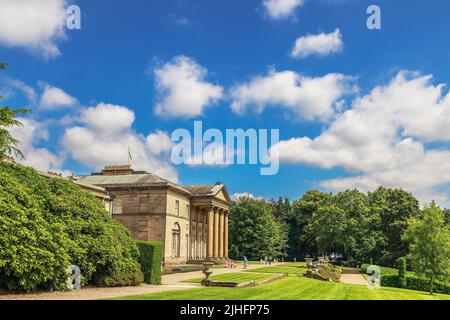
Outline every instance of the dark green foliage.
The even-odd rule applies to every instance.
[[[132,273],[119,273],[101,278],[99,282],[99,285],[107,287],[135,286],[140,285],[144,280],[144,275],[140,272],[134,272]]]
[[[302,198],[295,201],[292,204],[291,216],[289,218],[289,258],[294,259],[292,258],[302,259],[307,256],[318,256],[318,251],[315,235],[308,231],[308,227],[311,221],[313,215],[320,207],[330,205],[334,196],[330,193],[325,193],[315,190],[305,192]]]
[[[403,257],[402,257],[398,259],[399,267],[398,273],[399,279],[399,287],[404,288],[406,287],[406,259]]]
[[[272,213],[273,209],[271,205],[263,200],[258,200],[245,197],[239,199],[237,203],[233,203],[230,208],[230,224],[229,228],[230,244],[230,249],[229,253],[231,258],[241,260],[245,256],[250,260],[258,260],[265,257],[281,258],[283,253],[280,249],[280,244],[282,240],[281,231],[281,227],[274,218]]]
[[[280,252],[279,258],[285,258],[288,256],[289,246],[288,239],[289,241],[289,218],[291,215],[292,209],[289,201],[286,197],[284,200],[280,197],[279,197],[278,201],[271,201],[272,208],[274,218],[278,224],[280,229],[280,241],[278,247],[279,247],[278,251]]]
[[[429,291],[429,279],[420,278],[416,276],[408,274],[405,278],[407,284],[402,288],[427,292]],[[391,274],[382,276],[381,279],[381,285],[388,287],[400,287],[399,282],[400,284],[399,276],[394,274]],[[435,293],[450,294],[450,284],[443,282],[433,281],[433,289]]]
[[[97,284],[106,277],[118,274],[140,272],[138,260],[139,252],[128,231],[120,224],[111,218],[100,201],[73,183],[64,179],[43,177],[32,169],[17,165],[9,165],[0,161],[0,286],[13,290],[32,291],[39,289],[60,290],[65,288],[66,272],[67,267],[74,264],[80,266],[83,284]]]
[[[136,241],[138,247],[140,252],[140,260],[141,270],[144,275],[144,282],[148,284],[152,284],[157,285],[161,284],[161,271],[162,251],[162,247],[161,243],[156,242]]]
[[[373,216],[379,218],[379,222],[374,226],[381,235],[381,240],[373,252],[374,262],[381,265],[395,267],[397,259],[408,255],[408,244],[402,238],[408,226],[409,220],[418,217],[420,212],[419,201],[410,193],[401,189],[392,189],[380,187],[378,189],[368,194],[370,211]]]

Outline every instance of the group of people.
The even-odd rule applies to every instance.
[[[273,261],[274,262],[277,262],[277,260],[273,260],[272,257],[269,257],[265,256],[264,259],[260,259],[262,265],[271,265]],[[227,263],[227,268],[234,268],[236,267],[236,263],[234,261],[230,260],[228,260]],[[244,256],[243,259],[243,269],[247,269],[248,267],[249,262],[246,256]]]

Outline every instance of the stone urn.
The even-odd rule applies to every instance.
[[[209,277],[213,272],[213,268],[212,268],[214,264],[213,262],[203,262],[202,265],[203,265],[203,269],[202,271],[205,276],[205,277],[201,282],[201,284],[205,286],[209,286],[211,285],[211,281],[209,278]]]

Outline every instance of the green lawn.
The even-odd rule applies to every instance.
[[[275,266],[272,267],[268,266],[270,267],[265,267],[254,269],[244,271],[247,272],[268,273],[284,274],[285,273],[292,275],[302,275],[307,271],[306,266],[305,268],[299,267],[295,267]]]
[[[250,281],[256,281],[258,282],[276,277],[276,275],[270,274],[257,274],[245,273],[239,272],[241,273],[230,273],[218,275],[212,275],[210,278],[211,280],[216,281],[231,282],[242,283]],[[204,276],[199,278],[188,279],[181,282],[194,283],[200,283]]]
[[[306,268],[306,262],[285,262],[287,263],[283,263],[279,266],[288,267],[301,267]]]
[[[163,292],[154,294],[147,294],[117,298],[117,300],[257,300],[261,299],[276,300],[411,300],[440,299],[450,300],[450,295],[430,295],[423,292],[394,288],[370,289],[365,286],[328,282],[311,279],[303,277],[290,276],[283,279],[264,285],[246,288],[226,288],[214,287],[172,291]]]
[[[249,264],[253,265],[260,264],[262,263],[259,261],[248,261],[248,265]],[[234,262],[238,263],[236,264],[243,264],[243,261],[239,260]]]

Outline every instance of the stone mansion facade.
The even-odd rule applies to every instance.
[[[147,172],[143,171],[135,171],[128,165],[107,166],[99,173],[92,173],[91,175],[74,177],[80,183],[105,188],[113,198],[112,213],[113,218],[122,223],[131,233],[134,238],[140,240],[161,242],[163,246],[163,260],[165,265],[173,265],[189,263],[198,263],[202,261],[214,261],[218,263],[225,261],[228,257],[228,228],[230,197],[224,185],[218,182],[214,185],[190,186],[181,186]]]

